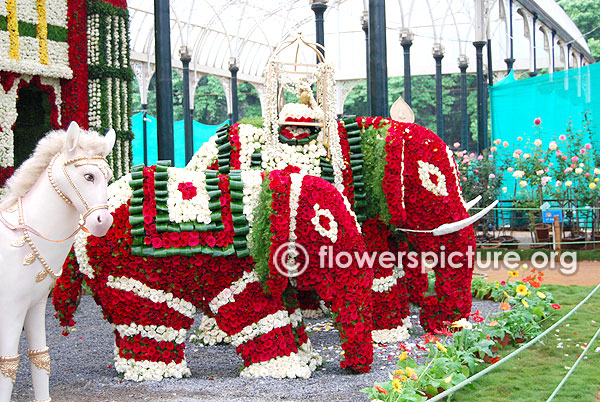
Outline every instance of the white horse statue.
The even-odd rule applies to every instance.
[[[45,310],[48,295],[61,271],[63,263],[73,244],[73,235],[81,228],[96,236],[104,236],[114,221],[107,206],[107,185],[113,175],[105,158],[115,143],[115,132],[111,129],[104,138],[96,133],[83,131],[74,121],[66,130],[49,132],[38,144],[32,156],[21,165],[7,184],[9,193],[0,204],[0,299],[0,402],[9,402],[19,363],[18,347],[21,331],[25,329],[35,397],[35,401],[50,401],[49,390],[50,356],[45,334]]]

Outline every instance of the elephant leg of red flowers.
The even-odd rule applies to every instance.
[[[373,310],[373,341],[379,343],[390,343],[404,340],[409,337],[408,330],[411,326],[410,322],[404,270],[395,263],[385,263],[381,257],[386,253],[392,252],[391,256],[397,256],[398,246],[394,244],[392,234],[387,226],[378,218],[366,220],[362,225],[362,229],[368,254],[378,257],[373,260],[374,277],[371,294]]]
[[[356,258],[366,251],[365,244],[349,205],[345,205],[342,195],[330,184],[321,178],[296,174],[291,179],[292,192],[301,189],[297,202],[294,237],[296,247],[304,249],[296,260],[297,265],[306,267],[303,273],[294,278],[297,288],[303,291],[314,290],[327,303],[331,305],[332,313],[342,341],[342,348],[345,352],[341,367],[357,372],[369,372],[373,357],[371,331],[372,327],[371,292],[373,273],[372,268],[358,265]]]

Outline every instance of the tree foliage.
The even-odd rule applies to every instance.
[[[558,0],[559,5],[564,9],[567,14],[574,22],[581,32],[584,34],[590,49],[592,55],[596,60],[600,59],[600,25],[598,20],[600,13],[600,0]]]
[[[207,124],[216,125],[228,119],[227,104],[223,85],[216,76],[208,75],[201,78],[197,85],[194,97],[194,120]],[[252,119],[262,115],[259,95],[254,86],[246,82],[238,82],[239,115],[240,119],[246,117]],[[173,117],[175,121],[183,120],[183,78],[174,70],[172,74],[173,96]],[[150,82],[148,93],[148,114],[156,117],[156,99],[155,80],[153,76]],[[135,79],[133,84],[132,107],[133,113],[138,113],[142,109],[138,82]]]
[[[462,136],[462,126],[460,94],[461,87],[459,74],[452,74],[442,76],[442,109],[444,117],[444,140],[450,144],[457,142],[464,143]],[[415,113],[415,122],[436,132],[436,117],[435,76],[428,75],[426,76],[413,76],[411,82],[412,108]],[[475,86],[475,79],[474,75],[467,75],[467,106],[468,124],[470,136],[470,149],[474,149],[477,136],[477,102]],[[344,106],[344,114],[367,115],[367,98],[366,81],[361,81],[347,96]],[[403,77],[389,77],[388,82],[388,102],[390,106],[399,96],[403,96],[404,90],[404,84]]]

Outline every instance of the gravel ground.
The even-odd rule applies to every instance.
[[[102,317],[101,311],[90,296],[84,296],[76,316],[77,325],[68,337],[63,336],[57,320],[53,318],[54,311],[50,301],[47,307],[47,340],[51,349],[52,373],[50,380],[50,392],[54,402],[67,401],[236,401],[367,401],[366,396],[358,391],[362,388],[370,386],[376,381],[383,381],[395,367],[399,353],[397,345],[375,346],[374,361],[371,372],[358,375],[348,374],[339,368],[341,348],[338,335],[327,318],[306,320],[310,339],[323,358],[325,365],[306,380],[294,379],[279,380],[266,378],[252,379],[238,377],[242,362],[232,346],[201,347],[194,343],[187,343],[186,359],[193,376],[183,379],[166,379],[161,382],[151,382],[139,383],[122,380],[112,366],[114,336],[109,325]],[[26,357],[26,343],[23,335],[20,346],[21,362],[13,394],[14,402],[33,400],[29,363]],[[473,309],[479,309],[485,315],[499,308],[494,302],[476,300],[473,304]],[[417,342],[423,331],[419,325],[414,325],[410,339],[405,342],[409,347]],[[419,322],[416,311],[410,316],[413,323]],[[200,317],[196,317],[196,325],[200,323]]]

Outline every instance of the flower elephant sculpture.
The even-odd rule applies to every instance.
[[[72,325],[73,313],[83,280],[89,285],[107,320],[115,326],[115,368],[130,380],[159,380],[164,377],[179,377],[190,374],[184,358],[185,341],[198,308],[213,316],[218,326],[230,339],[244,363],[243,376],[308,377],[322,361],[310,346],[296,300],[296,290],[314,291],[324,300],[330,303],[345,354],[340,366],[358,372],[369,371],[373,356],[371,333],[371,301],[372,269],[360,268],[355,262],[343,269],[333,265],[321,266],[318,254],[321,246],[331,246],[336,252],[363,253],[365,247],[355,215],[340,193],[327,181],[301,173],[293,167],[268,173],[231,171],[227,175],[209,170],[202,172],[171,168],[160,164],[154,167],[135,166],[132,173],[109,186],[109,204],[115,223],[104,238],[78,236],[75,246],[75,256],[70,256],[54,293],[54,302],[63,325]],[[253,232],[247,237],[252,222]]]
[[[290,139],[281,130],[277,136],[270,128],[259,128],[244,124],[221,129],[194,157],[185,169],[200,170],[210,167],[225,172],[231,169],[250,170],[260,168],[265,169],[293,165],[335,184],[340,182],[342,192],[356,213],[369,253],[391,252],[397,256],[395,265],[383,264],[377,259],[373,262],[374,278],[371,297],[373,308],[373,341],[385,343],[397,341],[407,338],[410,325],[408,304],[409,300],[421,306],[420,321],[425,330],[432,331],[451,321],[464,317],[470,312],[472,264],[475,247],[473,224],[493,208],[496,202],[472,217],[468,211],[479,199],[466,203],[461,192],[458,168],[447,145],[432,131],[413,123],[403,123],[387,119],[358,117],[338,122],[336,135],[329,135],[330,144],[320,143],[317,139]],[[298,296],[302,310],[316,310],[320,305],[315,294],[300,292]],[[435,289],[428,295],[427,267],[435,272]]]

